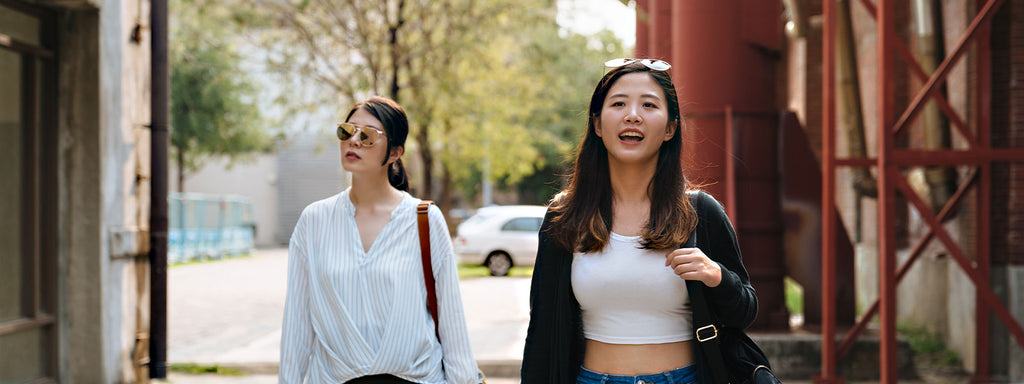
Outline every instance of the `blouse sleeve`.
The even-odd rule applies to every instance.
[[[708,257],[720,264],[722,271],[722,282],[716,287],[707,289],[710,304],[719,322],[726,326],[744,329],[751,324],[756,316],[758,304],[756,296],[743,263],[735,231],[723,207],[711,196],[703,192],[697,192],[702,195],[697,200],[699,217],[706,233],[706,244],[698,244],[701,249],[709,252]]]
[[[307,371],[310,361],[313,339],[312,325],[309,316],[309,285],[305,237],[307,213],[305,210],[297,223],[289,243],[287,290],[284,314],[280,355],[279,383],[302,383]]]
[[[438,207],[431,205],[429,211],[432,269],[436,278],[439,314],[439,334],[441,342],[446,383],[471,384],[479,383],[478,370],[471,348],[458,279],[458,272],[448,228],[442,213]]]

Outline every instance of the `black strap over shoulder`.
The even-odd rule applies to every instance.
[[[709,365],[714,384],[725,384],[729,382],[718,336],[719,330],[714,319],[705,295],[705,287],[702,282],[689,279],[686,283],[691,302],[691,306],[693,313],[693,328],[695,332],[695,336]],[[698,220],[697,226],[683,247],[688,248],[699,247],[697,238],[702,237],[701,245],[706,243],[706,233],[701,220]],[[705,205],[705,197],[703,193],[699,192],[690,201],[700,218]]]

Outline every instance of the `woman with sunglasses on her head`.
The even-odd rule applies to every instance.
[[[646,59],[615,59],[605,64],[612,69],[600,80],[591,98],[587,128],[567,177],[567,187],[553,199],[541,228],[530,297],[531,313],[521,373],[523,383],[698,383],[707,371],[696,340],[686,281],[705,283],[709,305],[721,324],[745,328],[756,315],[757,301],[742,262],[732,226],[720,205],[704,192],[686,191],[688,185],[681,167],[681,119],[676,92],[665,61]],[[684,247],[699,222],[707,231],[709,242],[700,248],[714,250],[707,255],[699,248]]]
[[[427,303],[416,214],[419,201],[408,193],[408,181],[401,160],[408,131],[408,121],[404,110],[391,99],[373,97],[355,105],[337,129],[343,169],[351,173],[351,186],[337,195],[312,203],[303,210],[292,235],[289,247],[288,286],[282,336],[279,381],[285,383],[373,383],[479,383],[477,367],[471,351],[459,288],[457,270],[445,221],[437,206],[429,206],[430,247],[439,310],[437,334]]]

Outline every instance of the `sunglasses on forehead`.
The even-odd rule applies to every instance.
[[[356,135],[358,135],[360,144],[364,147],[372,147],[385,133],[384,131],[373,127],[344,122],[338,124],[336,133],[338,138],[342,141],[347,141]]]
[[[604,64],[606,68],[616,68],[635,62],[639,62],[651,70],[660,71],[665,71],[671,68],[671,64],[662,60],[652,59],[624,58],[619,58],[606,61]]]

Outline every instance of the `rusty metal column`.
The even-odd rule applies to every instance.
[[[642,58],[652,57],[651,53],[648,23],[643,21],[647,17],[649,21],[651,10],[651,0],[637,0],[636,6],[635,36],[633,57]]]
[[[152,0],[151,5],[152,54],[151,141],[151,173],[150,252],[149,256],[151,293],[150,304],[151,313],[149,363],[150,378],[164,379],[167,375],[167,242],[168,222],[167,149],[169,141],[169,78],[168,55],[168,5],[166,0]]]
[[[673,0],[647,0],[649,12],[648,14],[647,41],[648,39],[647,48],[648,57],[667,60],[671,62],[672,57],[673,31],[671,25],[673,24],[671,9]]]
[[[977,142],[984,148],[991,148],[990,125],[991,103],[991,67],[990,34],[992,22],[990,17],[988,22],[980,24],[974,38],[976,67],[976,112]],[[976,228],[977,234],[976,253],[975,257],[979,282],[990,282],[990,240],[991,178],[992,160],[978,164],[979,180],[977,197]],[[970,383],[989,383],[996,382],[990,375],[990,319],[989,306],[985,304],[981,287],[976,287],[975,328],[975,371]],[[986,3],[978,3],[976,8],[982,12]]]
[[[784,268],[779,170],[777,166],[779,118],[776,102],[776,66],[781,48],[780,3],[760,0],[720,0],[716,1],[671,1],[671,52],[672,72],[683,113],[690,125],[684,132],[684,161],[688,176],[725,205],[736,229],[750,280],[758,293],[759,313],[751,329],[789,331],[789,318],[784,299]],[[736,190],[735,196],[730,196],[729,190]]]
[[[824,0],[823,5],[824,22],[822,40],[823,44],[822,61],[822,173],[822,221],[821,228],[822,232],[821,293],[822,308],[821,321],[822,326],[821,367],[820,376],[814,377],[814,382],[820,384],[845,382],[837,373],[836,332],[836,304],[834,298],[836,294],[836,251],[837,243],[835,233],[836,228],[835,193],[835,109],[835,3],[830,0]]]
[[[896,332],[895,328],[896,314],[895,249],[894,212],[895,195],[893,177],[901,177],[891,160],[894,143],[894,136],[890,131],[894,121],[893,71],[892,54],[896,37],[894,29],[893,5],[891,0],[879,0],[877,6],[877,24],[878,56],[877,93],[878,111],[877,134],[878,204],[878,231],[879,273],[879,296],[881,300],[880,321],[881,339],[880,352],[880,382],[885,383],[895,383],[897,379]]]

